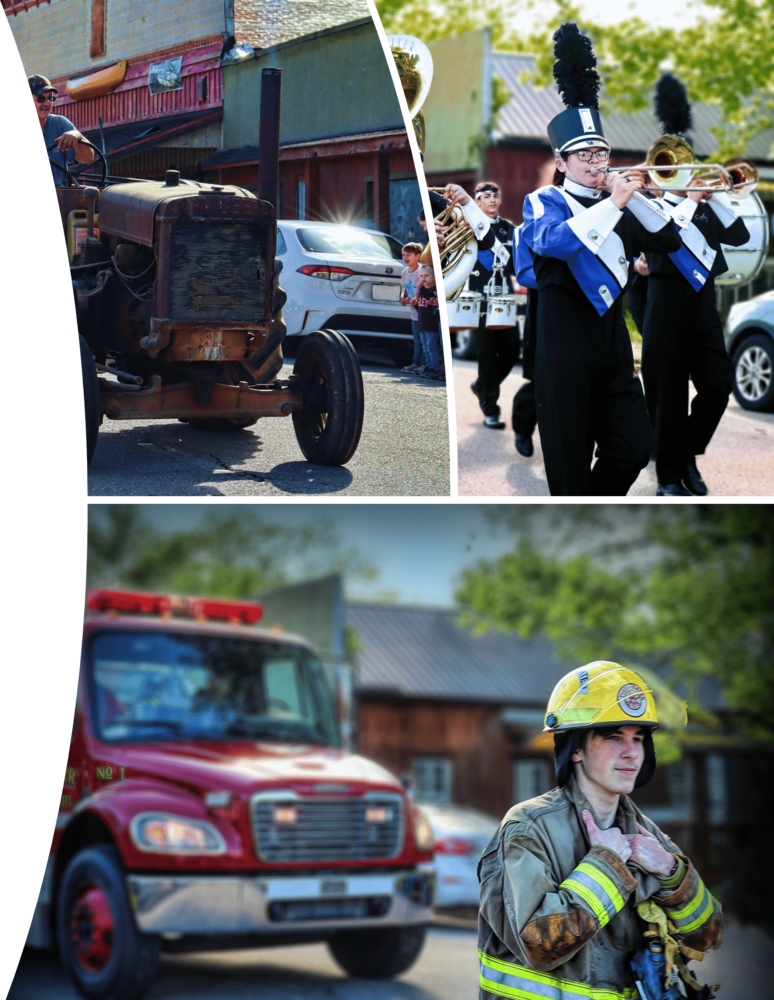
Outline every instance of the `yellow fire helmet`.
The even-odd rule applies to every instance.
[[[546,711],[544,731],[557,733],[575,729],[605,726],[636,725],[655,728],[659,724],[652,690],[642,677],[633,670],[609,661],[596,661],[568,673],[558,682],[551,695]]]

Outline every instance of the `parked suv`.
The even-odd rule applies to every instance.
[[[728,353],[732,357],[734,366],[734,395],[742,407],[753,410],[774,410],[774,289],[731,307],[727,321],[725,336]]]
[[[391,977],[410,967],[420,953],[434,902],[433,833],[426,817],[387,770],[341,747],[336,693],[314,650],[301,638],[256,628],[260,605],[97,590],[88,595],[81,671],[71,745],[52,850],[27,943],[35,948],[57,944],[64,967],[84,998],[122,1000],[140,996],[152,983],[161,948],[189,949],[326,941],[340,967],[355,976]]]

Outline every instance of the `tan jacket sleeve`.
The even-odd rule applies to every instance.
[[[496,885],[487,893],[487,882],[482,887],[482,913],[496,934],[516,957],[528,967],[543,971],[551,971],[577,953],[624,905],[637,882],[616,853],[604,847],[594,845],[572,872],[560,884],[555,880],[549,860],[533,832],[531,823],[509,823],[503,833],[503,875],[501,901],[496,900]]]
[[[688,947],[701,951],[717,948],[722,944],[722,906],[706,888],[689,858],[682,854],[677,846],[651,821],[644,817],[643,825],[660,840],[663,846],[685,862],[687,871],[680,885],[669,893],[658,892],[653,895],[653,900],[666,911],[669,919]]]

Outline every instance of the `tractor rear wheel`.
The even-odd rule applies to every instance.
[[[91,462],[97,443],[98,433],[101,421],[100,396],[98,378],[91,349],[84,338],[79,335],[80,355],[84,397],[86,434],[87,466]]]
[[[299,376],[304,388],[305,408],[292,414],[297,441],[304,455],[309,461],[321,465],[333,466],[346,464],[356,452],[362,431],[364,412],[364,392],[361,368],[354,347],[344,335],[334,330],[322,330],[308,334],[300,345],[294,365],[294,376]]]

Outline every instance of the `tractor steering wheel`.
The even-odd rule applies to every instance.
[[[80,186],[76,179],[80,174],[94,168],[94,161],[87,163],[68,163],[66,159],[64,165],[58,162],[49,156],[49,161],[67,176],[67,187],[71,186],[71,182],[75,181],[74,186]],[[107,162],[100,149],[84,138],[78,141],[94,150],[99,160],[99,169],[101,169],[101,175],[97,183],[103,187],[107,176]],[[56,142],[47,148],[47,154],[56,148]]]

